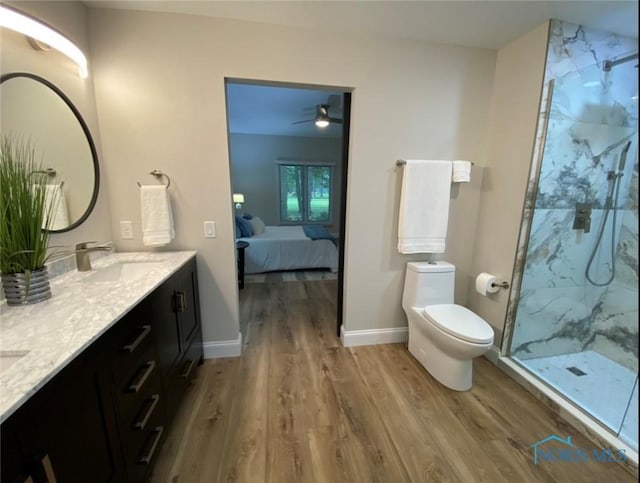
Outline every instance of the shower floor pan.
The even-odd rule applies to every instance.
[[[637,450],[638,446],[638,388],[634,387],[637,374],[594,351],[586,351],[577,353],[522,360],[518,359],[521,364],[600,421],[616,432],[622,427],[620,438]],[[634,390],[632,400],[629,404],[632,389]]]

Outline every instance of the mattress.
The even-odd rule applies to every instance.
[[[263,233],[251,237],[238,239],[250,244],[245,250],[245,273],[250,274],[274,271],[319,268],[328,268],[335,272],[338,267],[338,249],[331,240],[312,240],[306,237],[301,226],[266,226]]]

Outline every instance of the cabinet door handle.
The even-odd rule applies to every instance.
[[[155,437],[149,449],[146,454],[141,457],[138,464],[149,464],[155,452],[162,434],[164,430],[162,426],[157,426],[152,432],[155,433]]]
[[[139,335],[130,343],[123,346],[122,350],[126,352],[131,353],[135,351],[135,350],[147,336],[151,330],[151,325],[143,325],[139,328],[142,329]]]
[[[147,366],[142,373],[138,372],[140,375],[137,379],[129,385],[128,390],[130,392],[137,393],[141,388],[153,370],[156,364],[156,362],[152,360],[145,363],[143,367]]]
[[[179,312],[184,312],[186,309],[186,300],[185,293],[182,291],[176,291],[175,293],[176,305],[176,311]]]
[[[189,360],[185,362],[183,372],[178,376],[181,378],[187,379],[195,363],[195,359],[191,360]]]
[[[47,483],[57,483],[57,479],[56,479],[52,464],[48,454],[45,454],[41,461]]]
[[[142,431],[146,425],[151,415],[155,409],[158,403],[160,396],[157,394],[153,394],[150,399],[150,403],[146,412],[143,418],[135,423],[134,428],[136,430]]]

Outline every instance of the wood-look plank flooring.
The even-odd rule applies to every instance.
[[[204,361],[161,450],[151,476],[153,482],[271,482],[275,483],[332,482],[631,482],[637,480],[615,463],[544,462],[535,466],[530,445],[552,434],[571,436],[574,445],[591,450],[595,446],[482,357],[474,361],[474,385],[471,391],[460,393],[441,387],[408,352],[405,344],[344,348],[335,334],[336,281],[249,284],[241,292],[241,317],[248,321],[248,339],[241,357]]]

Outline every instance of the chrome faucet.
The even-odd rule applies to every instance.
[[[94,241],[88,241],[76,244],[75,248],[77,271],[90,271],[92,268],[89,253],[96,251],[111,251],[112,247],[108,245],[89,247],[88,245],[92,243],[98,243]]]

